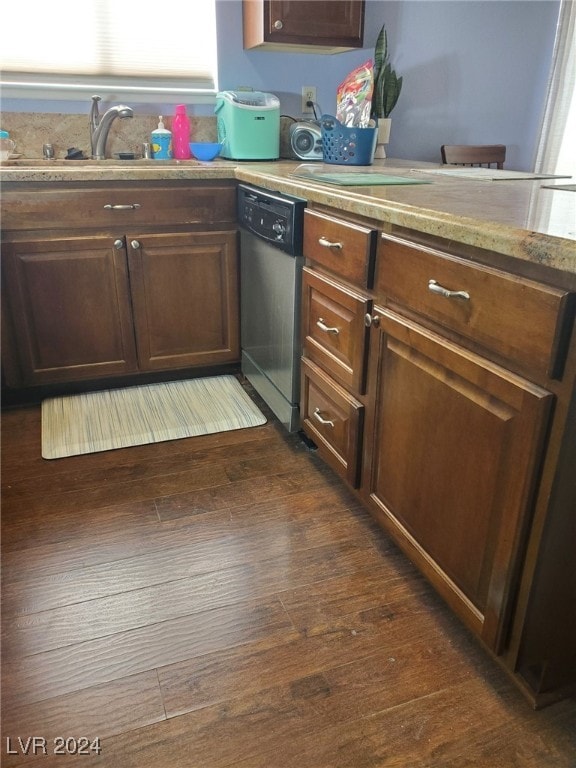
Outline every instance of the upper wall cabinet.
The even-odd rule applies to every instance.
[[[326,53],[336,53],[362,47],[363,41],[365,0],[243,0],[243,14],[244,48],[279,51]]]

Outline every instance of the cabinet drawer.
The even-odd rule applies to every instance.
[[[109,183],[90,188],[61,184],[43,190],[22,188],[3,190],[2,210],[3,216],[2,226],[4,230],[21,230],[54,229],[77,227],[126,228],[184,224],[234,223],[236,219],[235,185],[223,183],[214,184],[210,182],[183,186],[149,184],[145,185]]]
[[[413,311],[469,339],[500,358],[517,363],[528,371],[557,378],[561,377],[574,297],[568,292],[488,267],[470,262],[384,235],[379,244],[376,289],[381,299],[390,306]],[[459,294],[450,296],[443,295],[442,289]]]
[[[302,424],[305,432],[318,446],[321,454],[337,473],[344,478],[354,487],[358,486],[359,478],[360,456],[364,411],[364,406],[330,378],[327,374],[308,360],[302,359],[302,395],[301,402]]]
[[[364,324],[364,315],[370,311],[371,303],[366,297],[342,286],[306,267],[303,276],[303,320],[304,346],[307,356],[328,371],[333,378],[341,384],[361,394],[365,392],[366,350],[369,330]]]
[[[304,255],[334,273],[362,287],[368,288],[372,287],[377,239],[377,230],[328,216],[306,208],[304,227]]]

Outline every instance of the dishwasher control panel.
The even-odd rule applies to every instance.
[[[282,250],[292,255],[298,256],[302,254],[303,230],[303,213],[307,201],[298,198],[247,185],[239,184],[237,193],[238,213],[239,225]]]

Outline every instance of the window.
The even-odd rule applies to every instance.
[[[149,6],[138,0],[76,0],[24,0],[18,8],[18,17],[27,21],[12,25],[2,24],[0,64],[3,95],[28,98],[78,98],[94,92],[159,100],[162,95],[187,97],[189,102],[211,99],[216,91],[216,43],[215,0],[173,0],[169,3]]]
[[[576,4],[568,0],[563,0],[561,5],[553,60],[552,73],[549,85],[545,114],[536,164],[536,170],[542,172],[576,174],[576,83]]]
[[[576,72],[576,4],[570,0],[562,0],[560,9],[553,60],[542,129],[535,167],[536,172],[576,176]],[[535,194],[531,204],[527,225],[536,230],[543,230],[565,237],[569,233],[574,234],[573,213],[566,195],[559,196],[555,193],[545,195]],[[558,184],[565,183],[572,184],[575,178],[557,179]]]

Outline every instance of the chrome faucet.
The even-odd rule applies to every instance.
[[[100,117],[98,104],[101,100],[101,96],[93,96],[90,114],[90,131],[92,159],[101,160],[105,159],[106,143],[112,122],[117,118],[124,119],[133,117],[133,111],[130,107],[123,105],[119,105],[111,107]]]

